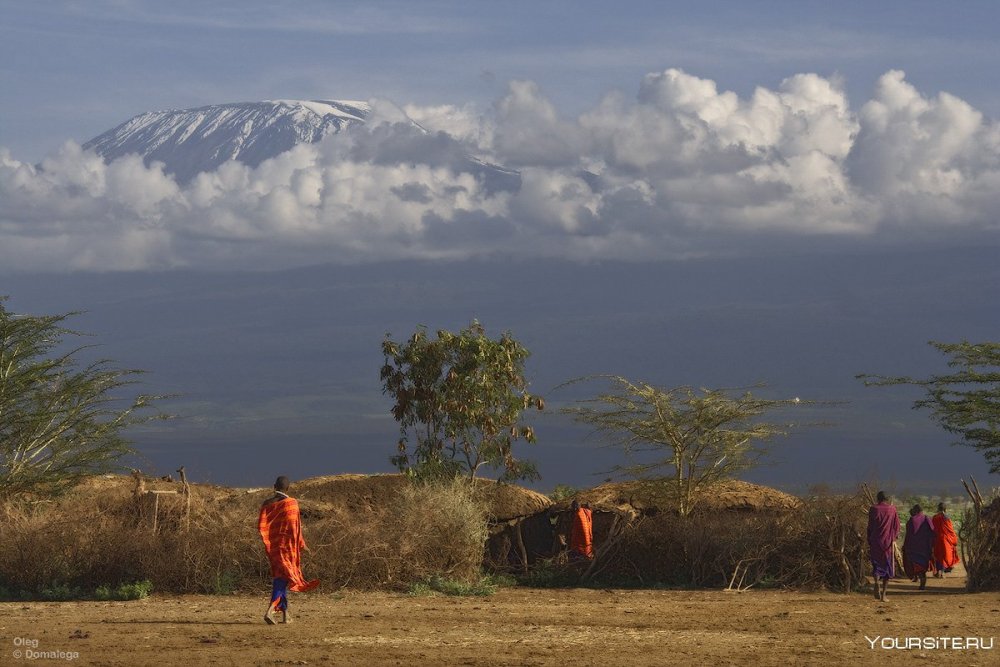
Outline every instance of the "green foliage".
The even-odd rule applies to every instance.
[[[502,575],[483,576],[479,581],[467,582],[438,576],[434,576],[422,581],[416,582],[409,587],[408,594],[412,596],[422,596],[440,593],[451,596],[489,596],[495,594],[499,587],[513,585],[514,579]]]
[[[385,362],[381,370],[383,392],[394,398],[392,413],[400,424],[400,438],[397,455],[391,461],[402,470],[418,478],[441,479],[463,475],[473,479],[482,466],[501,470],[500,480],[537,479],[537,470],[531,462],[514,458],[513,445],[516,440],[535,441],[534,429],[520,423],[522,410],[531,407],[543,409],[543,399],[528,393],[523,364],[530,353],[506,331],[498,340],[491,339],[479,323],[474,321],[457,334],[441,329],[433,339],[420,326],[405,344],[397,343],[387,334],[382,346]]]
[[[578,421],[589,424],[613,446],[619,447],[630,457],[638,457],[638,462],[625,466],[616,466],[615,471],[643,479],[666,483],[676,500],[678,511],[685,516],[694,509],[695,497],[699,488],[756,466],[768,451],[764,444],[795,424],[776,424],[760,421],[758,417],[776,409],[801,403],[800,399],[774,400],[759,398],[748,391],[737,396],[730,396],[726,390],[696,389],[687,386],[665,389],[643,382],[633,382],[621,376],[605,376],[611,385],[610,391],[563,410]]]
[[[55,494],[85,476],[115,469],[117,461],[133,451],[121,432],[127,427],[153,418],[138,414],[152,404],[153,397],[141,395],[125,401],[114,394],[133,383],[140,371],[113,368],[110,361],[102,359],[82,366],[76,361],[84,346],[65,350],[64,338],[79,335],[61,325],[72,314],[49,316],[18,316],[7,311],[0,298],[0,498],[27,493]]]
[[[554,487],[553,491],[548,494],[550,499],[555,502],[558,502],[569,499],[575,496],[579,491],[577,488],[570,485],[562,484],[558,484]]]
[[[926,392],[924,397],[913,402],[914,409],[928,409],[945,430],[961,437],[957,443],[969,446],[981,452],[990,466],[990,473],[1000,473],[1000,343],[991,342],[979,343],[944,343],[932,341],[928,343],[950,358],[947,365],[955,371],[946,374],[934,375],[922,380],[908,377],[892,377],[863,374],[856,376],[870,386],[912,385],[921,387]]]
[[[66,601],[83,599],[85,596],[81,588],[71,586],[64,584],[53,584],[43,588],[39,591],[39,599],[46,601]]]
[[[97,587],[94,598],[101,601],[128,601],[148,598],[152,591],[152,583],[148,580],[144,580],[131,583],[122,584],[116,587],[104,586]]]
[[[65,583],[53,583],[40,587],[34,592],[24,589],[16,591],[4,586],[0,586],[0,601],[28,601],[32,600],[51,601],[93,600],[102,601],[128,601],[148,598],[152,591],[152,583],[147,580],[130,583],[126,583],[115,586],[103,585],[96,588],[93,593],[87,593],[83,587],[70,585]]]
[[[239,573],[231,570],[223,570],[215,573],[214,577],[209,583],[208,593],[218,595],[228,595],[237,591],[240,587],[242,578]]]

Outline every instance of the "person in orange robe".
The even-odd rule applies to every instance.
[[[958,538],[951,519],[945,514],[946,510],[944,503],[939,503],[937,513],[932,517],[932,521],[935,533],[935,543],[933,549],[933,554],[936,566],[936,571],[934,576],[938,578],[943,577],[943,572],[951,572],[954,566],[960,562],[957,550]]]
[[[287,494],[290,484],[287,477],[279,476],[274,485],[275,494],[263,503],[259,514],[258,527],[269,561],[273,582],[271,599],[264,617],[265,623],[274,624],[273,611],[281,611],[284,624],[289,622],[287,591],[301,592],[311,590],[319,585],[319,579],[306,581],[301,570],[301,552],[308,549],[302,533],[298,502]]]
[[[594,558],[592,531],[592,512],[588,505],[581,506],[575,499],[571,504],[572,520],[570,539],[570,556],[571,560],[590,559]]]

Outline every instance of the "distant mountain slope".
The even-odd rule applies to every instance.
[[[154,111],[141,114],[83,144],[83,149],[92,149],[108,161],[130,154],[142,155],[147,166],[156,160],[183,185],[202,172],[214,170],[231,159],[253,167],[302,143],[314,143],[367,120],[372,112],[368,103],[356,101],[313,101],[277,100],[273,101],[221,104],[183,110]],[[520,173],[472,156],[456,141],[437,142],[432,134],[411,120],[413,134],[396,145],[376,142],[358,150],[360,158],[383,164],[409,160],[409,155],[417,151],[424,163],[474,174],[488,191],[515,190],[521,185]]]
[[[127,154],[136,153],[143,156],[147,164],[156,161],[164,162],[168,173],[174,174],[181,183],[189,181],[200,172],[214,170],[227,160],[236,160],[253,167],[301,143],[313,143],[357,123],[364,122],[371,110],[367,102],[349,101],[311,101],[278,100],[270,101],[213,105],[193,109],[145,112],[83,144],[84,149],[92,149],[109,161]]]

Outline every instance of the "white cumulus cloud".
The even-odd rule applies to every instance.
[[[0,148],[0,270],[117,270],[192,266],[268,268],[323,262],[360,262],[404,258],[445,258],[497,254],[584,259],[619,258],[656,259],[740,248],[765,235],[769,242],[812,243],[822,238],[891,239],[896,235],[968,233],[995,236],[1000,198],[1000,127],[964,101],[945,92],[927,96],[908,83],[902,71],[889,71],[876,82],[872,98],[853,110],[838,80],[807,73],[787,77],[775,91],[760,86],[744,99],[711,81],[674,68],[644,76],[634,97],[612,92],[576,118],[561,114],[536,83],[516,80],[490,110],[448,105],[399,107],[387,101],[375,101],[370,122],[311,145],[300,145],[253,168],[232,161],[180,185],[158,162],[147,166],[135,154],[108,163],[70,141],[38,165],[26,164]]]

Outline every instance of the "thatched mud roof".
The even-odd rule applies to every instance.
[[[305,479],[293,484],[292,492],[303,504],[316,503],[335,505],[357,512],[370,511],[376,507],[388,505],[403,486],[408,483],[407,478],[400,474],[383,474],[369,475],[346,474]],[[536,514],[548,508],[553,503],[547,496],[515,485],[498,483],[485,479],[477,479],[476,495],[487,505],[492,520],[503,521]]]
[[[543,494],[511,484],[503,484],[488,480],[479,480],[477,487],[477,495],[485,501],[490,509],[490,514],[493,520],[504,521],[537,514],[549,508],[554,503],[548,497]]]
[[[796,497],[776,489],[736,480],[724,480],[704,489],[698,495],[696,509],[700,511],[784,511],[797,507],[800,502]],[[672,511],[677,505],[670,487],[660,483],[637,481],[624,481],[607,483],[579,493],[573,498],[581,502],[589,502],[593,507],[643,513],[647,512]]]
[[[303,510],[324,513],[331,510],[338,510],[361,514],[389,506],[407,482],[406,477],[400,474],[344,474],[292,480],[291,495],[299,500]],[[501,484],[485,479],[477,479],[477,495],[486,505],[494,521],[506,521],[542,512],[552,505],[552,501],[543,494],[511,484]],[[255,512],[262,501],[272,493],[271,488],[245,488],[200,484],[190,484],[193,498],[234,508],[245,507],[248,512]],[[70,497],[80,500],[101,496],[128,497],[135,487],[135,479],[125,475],[102,475],[86,479],[70,493]],[[146,478],[144,482],[147,490],[180,490],[180,482]]]

